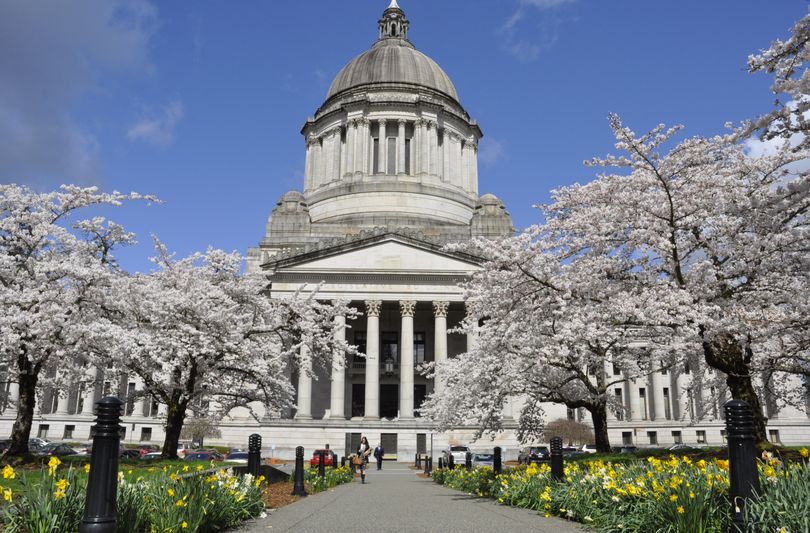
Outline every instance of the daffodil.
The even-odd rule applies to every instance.
[[[4,479],[14,479],[16,475],[14,469],[10,465],[6,465],[2,470],[2,474]]]
[[[52,456],[49,461],[48,463],[49,473],[50,476],[53,476],[61,462],[58,457]]]

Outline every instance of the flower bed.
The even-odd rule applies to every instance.
[[[134,532],[157,531],[166,532],[217,532],[235,526],[247,519],[260,514],[265,509],[262,501],[263,477],[256,479],[249,475],[235,477],[231,470],[221,469],[212,473],[183,477],[182,473],[190,471],[187,465],[177,470],[166,467],[149,469],[149,476],[129,474],[125,471],[119,472],[118,495],[117,503],[119,531]],[[48,465],[48,472],[35,483],[28,482],[25,474],[19,474],[20,490],[0,489],[7,503],[3,511],[3,531],[77,531],[84,511],[88,465],[76,468],[59,469],[60,459],[52,458]],[[8,465],[1,471],[5,481],[18,478],[17,473]]]
[[[489,466],[468,471],[464,468],[435,470],[433,476],[435,482],[475,495],[493,498],[503,504],[533,509],[548,517],[553,515],[581,522],[597,530],[608,532],[629,531],[694,532],[727,531],[730,521],[728,462],[720,459],[695,461],[688,457],[671,457],[617,464],[598,460],[582,461],[566,464],[564,482],[553,482],[548,464],[508,469],[498,476]],[[810,468],[806,461],[786,464],[765,452],[759,466],[762,482],[762,493],[746,506],[746,517],[757,531],[810,531]],[[802,449],[802,456],[807,458],[807,451]]]
[[[318,474],[318,468],[305,469],[304,479],[308,488],[308,492],[315,493],[323,491],[341,484],[351,482],[354,478],[350,468],[347,466],[342,466],[335,468],[326,467],[325,471],[325,477],[321,478]]]

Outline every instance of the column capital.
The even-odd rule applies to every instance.
[[[434,317],[446,317],[448,312],[449,302],[447,301],[434,301],[433,303]]]
[[[406,125],[408,121],[405,119],[401,118],[397,120],[398,125],[400,126],[404,126]]]
[[[399,301],[401,314],[404,317],[413,317],[415,311],[416,301],[410,300],[403,300]]]
[[[366,312],[367,316],[379,317],[382,303],[380,300],[367,300],[365,302]]]
[[[379,124],[384,125],[387,123],[387,119],[385,118],[379,118],[378,120]]]

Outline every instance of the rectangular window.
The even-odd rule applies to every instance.
[[[406,138],[405,143],[405,174],[411,174],[411,140]]]
[[[622,396],[622,389],[617,387],[614,391],[614,394],[617,406],[616,415],[617,420],[621,421],[624,420],[624,406]]]
[[[143,442],[147,442],[151,441],[152,437],[152,428],[150,427],[142,427],[141,430],[140,441]]]
[[[622,444],[626,446],[630,446],[633,445],[633,440],[632,436],[633,436],[632,432],[627,431],[629,432],[622,432]]]
[[[682,435],[681,431],[672,431],[672,436],[674,444],[682,444]]]
[[[661,371],[661,375],[667,375],[668,373],[668,369],[662,369]]]
[[[417,433],[417,454],[423,455],[427,453],[427,434],[423,433]]]
[[[414,332],[414,360],[416,364],[423,363],[425,360],[426,337],[424,332]]]
[[[612,372],[614,376],[617,376],[621,374],[620,368],[614,363],[612,363]]]
[[[111,382],[107,381],[105,381],[103,385],[102,396],[107,396],[111,395]]]
[[[690,367],[689,363],[685,363],[684,366],[683,370],[684,374],[690,374]]]
[[[643,387],[639,387],[639,400],[641,415],[641,420],[647,420],[648,416],[647,400],[646,393],[646,389]]]
[[[396,137],[391,137],[387,139],[387,174],[396,174],[396,162],[397,158],[396,145]]]
[[[657,436],[657,432],[655,431],[648,431],[647,434],[650,446],[651,445],[657,445],[658,443]]]
[[[73,438],[73,434],[75,430],[75,425],[68,425],[64,426],[63,439],[71,439]]]
[[[779,431],[780,430],[774,429],[769,429],[769,438],[770,442],[777,444],[781,444],[780,440]]]
[[[570,420],[575,420],[575,411],[576,410],[569,408],[567,410],[567,419]]]
[[[671,404],[669,392],[669,388],[665,387],[663,389],[663,397],[665,416],[666,420],[670,420],[672,416],[671,409]]]
[[[398,352],[398,332],[384,332],[381,336],[382,343],[380,356],[381,355],[380,363],[382,364],[389,359],[395,363],[399,363]]]
[[[48,434],[49,426],[48,424],[39,424],[37,433],[37,437],[43,439],[47,439]]]
[[[699,444],[705,444],[706,442],[706,434],[705,430],[696,430],[696,442]]]
[[[373,142],[372,152],[373,160],[373,174],[380,174],[380,152],[379,154],[380,146],[379,139],[374,137]]]

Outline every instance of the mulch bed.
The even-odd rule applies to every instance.
[[[291,482],[283,482],[273,483],[267,486],[264,493],[263,498],[266,507],[273,509],[277,509],[284,506],[299,500],[300,496],[293,496],[292,493],[294,485],[294,482],[290,481]]]
[[[430,478],[431,476],[422,472],[417,474],[417,477],[424,478]]]

